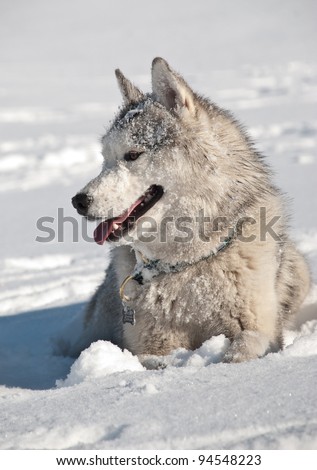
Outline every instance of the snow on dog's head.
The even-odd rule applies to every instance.
[[[200,140],[202,127],[200,122],[199,133],[196,128],[203,112],[193,92],[180,76],[173,71],[163,59],[154,59],[152,69],[152,78],[153,90],[151,94],[144,94],[117,70],[116,74],[124,103],[109,129],[102,139],[102,151],[104,162],[101,173],[84,187],[73,199],[73,204],[80,214],[92,219],[103,219],[95,234],[95,241],[101,245],[106,241],[119,241],[126,244],[127,239],[123,237],[123,233],[129,232],[131,244],[136,239],[138,220],[145,214],[159,222],[164,217],[173,216],[173,208],[176,202],[177,186],[183,187],[190,183],[192,176],[192,170],[184,165],[183,159],[188,149],[187,137],[191,134],[191,142]],[[180,215],[189,215],[186,210]]]
[[[101,173],[84,187],[73,199],[73,204],[79,213],[92,220],[101,219],[93,236],[100,245],[107,241],[131,245],[146,258],[167,261],[171,264],[181,261],[193,263],[198,259],[196,253],[206,257],[237,222],[237,215],[246,202],[249,206],[251,195],[256,199],[255,186],[260,197],[264,190],[265,172],[262,165],[258,164],[258,174],[262,177],[250,182],[248,176],[257,166],[257,159],[252,152],[247,138],[232,116],[193,91],[181,76],[176,73],[162,58],[155,58],[152,65],[152,93],[144,94],[117,70],[116,75],[125,103],[102,140],[104,163]],[[221,227],[215,227],[213,221],[222,218]],[[201,219],[205,225],[202,230]]]

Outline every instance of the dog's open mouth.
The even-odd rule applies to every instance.
[[[105,220],[98,225],[94,232],[94,238],[95,242],[101,245],[106,241],[116,241],[120,238],[132,228],[136,221],[155,205],[162,196],[164,192],[163,187],[158,185],[153,185],[148,188],[148,190],[121,215],[118,217]]]

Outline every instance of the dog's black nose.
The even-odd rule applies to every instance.
[[[92,202],[93,201],[93,197],[84,193],[77,193],[72,199],[72,203],[75,209],[77,209],[78,213],[81,215],[87,215],[88,209]]]

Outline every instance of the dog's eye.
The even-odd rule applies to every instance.
[[[125,152],[124,159],[127,161],[134,161],[144,152],[135,151],[133,150],[126,153]]]

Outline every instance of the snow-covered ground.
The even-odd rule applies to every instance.
[[[199,449],[218,448],[317,449],[317,267],[317,112],[316,3],[312,0],[293,1],[213,0],[197,2],[182,0],[170,2],[79,0],[5,2],[1,7],[0,32],[0,205],[1,209],[0,286],[0,449],[143,449]],[[274,169],[277,183],[290,195],[293,214],[291,230],[310,263],[314,281],[310,294],[298,320],[296,331],[287,333],[286,350],[248,363],[234,365],[220,363],[228,341],[222,336],[210,339],[196,352],[176,351],[167,358],[168,368],[158,371],[145,371],[136,358],[106,342],[96,342],[75,361],[57,354],[62,343],[77,335],[84,305],[102,278],[110,256],[107,250],[83,239],[81,231],[93,234],[93,224],[86,226],[71,206],[70,199],[99,168],[100,161],[98,140],[120,102],[113,71],[118,66],[146,91],[150,86],[150,62],[157,55],[162,56],[183,73],[193,87],[235,113],[245,124]],[[42,217],[52,217],[45,222],[56,233],[53,241],[40,243],[36,238],[45,236],[36,223]]]

